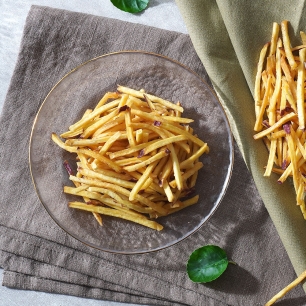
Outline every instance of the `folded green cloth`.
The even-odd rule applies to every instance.
[[[268,153],[262,141],[253,141],[253,129],[255,121],[254,102],[252,94],[255,80],[255,75],[260,51],[263,46],[271,37],[273,22],[280,22],[287,19],[290,23],[290,34],[292,45],[302,44],[299,40],[299,30],[306,30],[305,1],[240,1],[236,0],[226,1],[206,1],[196,0],[192,1],[176,0],[185,22],[195,48],[209,75],[215,89],[229,117],[233,133],[245,161],[268,211],[273,221],[291,260],[297,274],[299,274],[306,269],[306,223],[299,208],[296,204],[294,190],[291,184],[287,182],[281,185],[277,185],[277,176],[263,177],[264,167],[267,162]]]

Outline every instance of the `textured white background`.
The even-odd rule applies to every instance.
[[[111,4],[110,0],[38,0],[34,1],[28,0],[0,0],[0,112],[1,112],[6,95],[16,62],[23,29],[26,18],[31,5],[38,5],[47,6],[113,18],[121,20],[144,24],[178,32],[187,33],[187,31],[174,0],[151,0],[148,8],[142,13],[134,15],[120,11]],[[0,306],[15,306],[19,305],[28,306],[62,306],[67,305],[80,306],[86,304],[88,306],[116,306],[127,305],[134,306],[131,304],[126,304],[104,301],[92,300],[67,296],[39,292],[15,290],[0,286]],[[0,281],[2,282],[3,269],[0,269]]]

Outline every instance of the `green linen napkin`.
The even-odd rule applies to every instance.
[[[226,1],[206,1],[196,0],[192,1],[176,0],[185,22],[195,48],[206,69],[220,100],[228,115],[234,136],[245,161],[253,177],[259,192],[283,242],[297,274],[306,269],[306,222],[303,218],[300,209],[296,205],[293,187],[290,183],[277,185],[277,176],[263,177],[264,170],[267,160],[268,153],[262,141],[253,141],[255,116],[254,112],[253,87],[259,54],[260,50],[265,43],[270,40],[272,31],[272,22],[290,21],[290,34],[292,45],[302,44],[298,41],[300,29],[306,31],[305,1],[240,1],[236,0]]]

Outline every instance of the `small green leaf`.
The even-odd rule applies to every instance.
[[[211,245],[207,245],[195,250],[190,256],[187,265],[187,272],[190,279],[194,282],[203,283],[210,282],[214,280],[220,276],[226,269],[229,262],[226,255],[225,251],[221,248],[217,246]]]
[[[143,11],[147,6],[149,2],[149,0],[111,0],[112,4],[121,10],[131,13],[137,13]]]

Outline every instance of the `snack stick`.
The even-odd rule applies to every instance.
[[[273,22],[273,26],[272,33],[271,42],[270,46],[269,55],[274,55],[276,51],[276,47],[279,35],[280,26],[279,25],[277,22]]]
[[[92,112],[86,116],[81,119],[81,120],[74,124],[69,127],[69,130],[72,131],[80,128],[85,124],[101,114],[106,111],[116,106],[120,103],[120,99],[117,99],[113,101],[96,109]]]
[[[297,85],[297,107],[298,117],[299,127],[301,130],[305,129],[305,112],[304,95],[304,91],[305,71],[305,55],[306,49],[299,50],[299,54],[301,62],[299,65],[298,70]]]
[[[297,64],[294,58],[292,53],[291,48],[290,40],[288,30],[288,22],[289,21],[285,20],[281,22],[281,30],[283,38],[283,42],[286,55],[289,63],[291,67],[291,69],[296,69],[298,65]]]
[[[176,209],[184,207],[179,198],[188,196],[191,186],[195,185],[198,171],[202,166],[199,157],[204,153],[209,153],[208,145],[194,134],[192,129],[189,125],[194,120],[182,117],[183,107],[179,102],[175,104],[161,98],[148,94],[143,90],[136,91],[130,88],[118,86],[118,92],[110,92],[101,98],[97,106],[93,109],[86,110],[80,120],[70,126],[68,131],[60,134],[67,139],[64,143],[55,133],[51,136],[54,142],[64,149],[77,155],[77,173],[68,177],[76,187],[64,186],[64,192],[82,197],[85,203],[69,206],[91,211],[100,224],[102,224],[101,216],[102,212],[101,208],[107,208],[117,216],[127,214],[137,219],[147,220],[145,214],[156,217],[165,216]],[[275,61],[271,58],[268,71],[275,69]],[[196,202],[192,200],[185,205]],[[152,228],[159,228],[156,224]],[[181,169],[182,164],[185,168]]]
[[[138,217],[138,218],[128,213],[121,211],[109,208],[101,207],[102,206],[87,205],[83,203],[77,202],[69,202],[69,207],[74,208],[95,212],[105,215],[121,218],[127,220],[155,229],[159,231],[163,229],[163,226],[154,221]]]
[[[182,112],[184,111],[183,107],[180,106],[172,103],[172,102],[165,100],[153,95],[147,94],[146,95],[152,102],[156,102],[161,104],[172,109],[178,110],[178,111]],[[139,91],[126,87],[122,86],[119,85],[117,89],[120,92],[130,94],[133,96],[140,98],[144,97],[143,96],[143,93]]]

